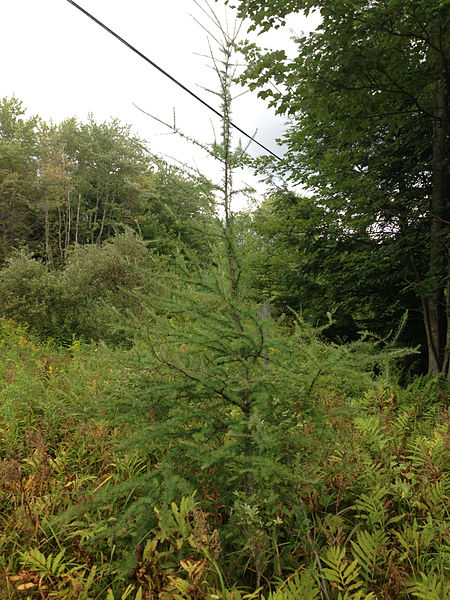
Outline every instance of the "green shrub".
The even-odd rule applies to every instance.
[[[24,251],[20,251],[8,259],[6,267],[0,273],[0,314],[5,317],[14,318],[17,322],[28,325],[45,337],[53,336],[59,320],[54,313],[53,307],[57,302],[59,293],[57,276],[48,271],[47,267],[41,262],[34,259]]]
[[[49,271],[45,265],[24,252],[19,252],[11,258],[0,274],[0,314],[30,327],[43,338],[52,338],[59,342],[69,343],[73,335],[87,339],[103,340],[118,343],[125,341],[120,325],[127,310],[136,308],[136,296],[132,291],[143,284],[138,269],[151,263],[151,256],[144,242],[129,229],[101,246],[91,245],[75,248],[69,258],[67,266],[61,271]]]

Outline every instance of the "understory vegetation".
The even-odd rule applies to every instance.
[[[401,598],[444,599],[449,591],[448,499],[449,493],[450,425],[444,392],[437,378],[418,377],[406,387],[398,385],[391,363],[400,360],[398,351],[378,348],[372,340],[361,341],[345,346],[326,343],[304,322],[272,324],[261,342],[261,321],[241,309],[242,334],[231,336],[225,320],[238,309],[221,301],[219,280],[207,290],[183,283],[190,305],[208,306],[203,315],[210,327],[193,328],[192,312],[162,316],[153,308],[140,315],[134,347],[112,349],[75,339],[66,347],[40,342],[29,331],[5,319],[1,320],[0,411],[1,595],[5,598],[106,598],[214,599],[218,598],[315,599]]]

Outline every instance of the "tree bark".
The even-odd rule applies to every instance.
[[[67,259],[70,243],[71,227],[72,215],[71,204],[70,189],[67,190],[66,209],[66,215],[67,215],[65,231],[64,250],[64,263]]]
[[[446,315],[447,323],[446,344],[445,348],[444,357],[443,367],[442,371],[447,380],[450,380],[450,247],[448,250],[448,258],[447,279],[446,302]]]
[[[45,204],[44,209],[44,213],[45,235],[45,247],[47,260],[49,265],[53,265],[53,259],[51,247],[50,242],[50,235],[49,212],[49,208],[48,204]]]
[[[448,206],[448,101],[445,86],[441,85],[436,92],[433,119],[433,169],[432,194],[430,212],[430,257],[428,279],[428,292],[426,296],[427,313],[429,326],[427,332],[429,361],[428,366],[430,374],[437,375],[441,373],[444,366],[444,358],[446,342],[447,326],[445,295],[447,273],[448,253],[446,239],[446,227]]]
[[[62,223],[61,208],[62,207],[58,206],[58,245],[60,257],[63,261],[62,235]]]
[[[96,245],[100,245],[103,233],[105,221],[108,207],[108,203],[109,202],[105,201],[104,208],[101,221],[100,228],[98,235],[96,239]]]
[[[78,197],[77,208],[77,212],[75,230],[75,244],[78,244],[78,237],[79,227],[80,213],[81,199],[81,195],[79,192]]]

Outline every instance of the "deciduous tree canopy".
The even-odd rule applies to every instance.
[[[297,38],[298,55],[289,59],[283,51],[261,53],[254,45],[247,45],[248,68],[243,78],[290,120],[285,140],[288,150],[282,162],[263,161],[263,165],[309,187],[335,218],[343,221],[347,230],[359,235],[363,232],[380,241],[386,236],[396,237],[402,260],[408,261],[413,275],[403,279],[403,286],[413,288],[420,302],[428,344],[430,373],[448,372],[449,321],[448,316],[448,236],[449,214],[448,181],[450,62],[450,2],[436,0],[418,1],[378,0],[363,2],[353,0],[335,1],[272,1],[252,0],[239,3],[239,10],[252,18],[255,28],[267,29],[281,22],[290,12],[318,10],[323,20],[315,33]]]
[[[175,243],[182,241],[196,251],[202,251],[197,229],[204,230],[212,221],[212,185],[205,177],[194,177],[167,165],[163,160],[151,156],[144,141],[133,135],[129,127],[114,119],[109,122],[97,123],[91,115],[85,124],[71,118],[59,124],[47,124],[37,117],[26,118],[21,102],[14,98],[5,99],[0,100],[0,260],[4,259],[13,249],[25,244],[36,256],[44,258],[50,265],[66,263],[70,249],[79,244],[99,244],[124,230],[125,225],[139,230],[155,250],[164,253],[172,251]]]

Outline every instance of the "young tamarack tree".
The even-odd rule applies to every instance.
[[[233,56],[240,25],[223,27],[211,9],[209,15],[222,37],[216,36],[220,54],[211,56],[218,79],[223,116],[220,140],[208,150],[222,165],[223,180],[219,190],[223,211],[216,236],[204,242],[210,244],[212,261],[195,269],[193,261],[180,252],[176,267],[159,272],[157,293],[148,285],[141,290],[146,312],[141,311],[131,327],[136,344],[124,358],[130,372],[114,410],[133,422],[134,436],[129,443],[142,448],[150,467],[121,488],[125,498],[138,495],[115,526],[121,537],[131,536],[123,546],[133,547],[133,541],[145,539],[155,515],[147,510],[149,504],[161,506],[197,490],[204,500],[205,508],[223,524],[223,544],[234,554],[233,567],[245,572],[249,581],[259,587],[265,576],[281,575],[281,566],[307,522],[305,506],[298,490],[318,480],[317,472],[335,436],[328,406],[321,407],[318,399],[328,390],[350,396],[360,392],[370,383],[374,364],[380,364],[385,358],[369,344],[361,340],[350,346],[326,345],[312,329],[299,320],[288,326],[261,317],[261,307],[252,302],[232,209],[234,170],[242,164],[244,152],[240,145],[233,147],[230,122],[231,112],[231,88],[235,74]],[[278,571],[267,573],[276,563]],[[223,244],[216,244],[219,234]]]

